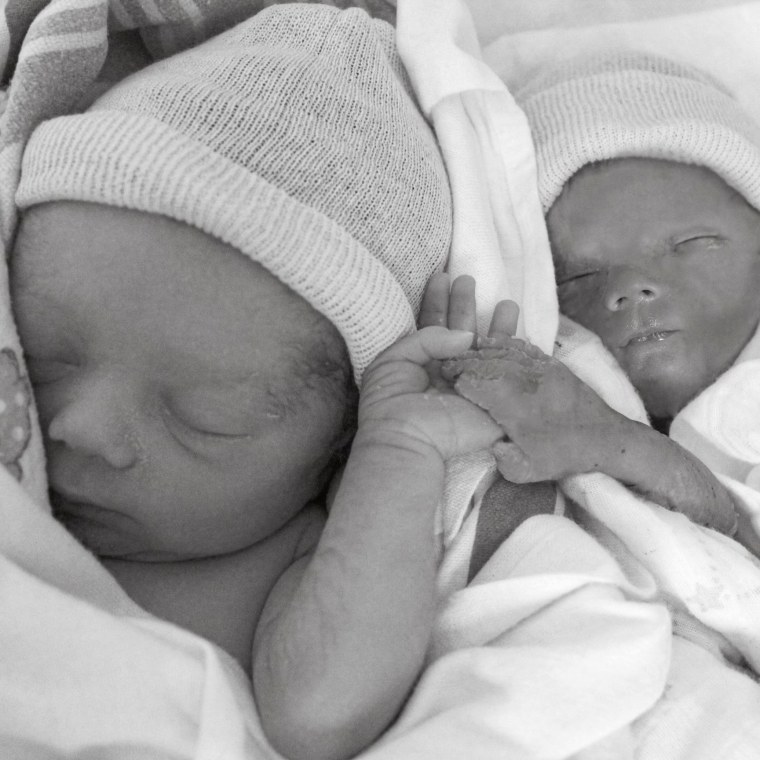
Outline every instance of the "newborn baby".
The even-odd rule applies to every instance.
[[[43,427],[54,513],[147,611],[210,639],[231,654],[250,676],[264,733],[288,757],[347,757],[366,747],[393,721],[423,667],[435,608],[435,510],[442,493],[445,458],[498,440],[500,431],[479,408],[452,394],[442,400],[429,385],[425,364],[457,354],[473,336],[436,329],[413,334],[415,312],[430,274],[443,266],[452,230],[447,178],[433,135],[415,106],[396,52],[391,27],[358,11],[292,4],[269,9],[204,45],[149,67],[117,85],[83,114],[55,119],[38,127],[26,150],[17,200],[24,214],[11,259],[13,304]],[[357,381],[363,385],[355,442],[326,516],[324,490],[356,427]]]
[[[727,92],[701,73],[667,60],[634,54],[619,54],[579,61],[547,72],[517,95],[530,121],[537,147],[539,184],[555,262],[561,312],[597,334],[630,378],[659,433],[617,414],[559,363],[520,341],[510,340],[506,350],[489,349],[448,365],[448,377],[457,377],[457,391],[488,409],[511,438],[496,450],[504,477],[521,482],[592,471],[604,471],[662,504],[685,513],[699,523],[733,534],[737,521],[734,498],[700,461],[666,437],[671,419],[729,368],[753,340],[760,317],[760,133]],[[738,537],[755,546],[754,532],[745,523]]]

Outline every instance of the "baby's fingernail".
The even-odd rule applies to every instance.
[[[448,332],[453,336],[463,339],[463,341],[466,336],[471,342],[475,338],[475,334],[470,331],[452,329]]]
[[[504,477],[515,482],[525,482],[529,477],[531,468],[529,460],[521,450],[513,443],[504,441],[499,441],[493,445],[492,452],[498,463],[499,469]]]

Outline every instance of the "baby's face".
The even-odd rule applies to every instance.
[[[546,218],[556,264],[560,309],[568,316],[598,334],[631,379],[652,416],[669,419],[728,368],[752,336],[760,318],[760,215],[711,171],[697,166],[645,159],[621,159],[583,170],[567,185]]]
[[[323,486],[328,462],[342,428],[345,398],[335,377],[345,377],[347,361],[341,339],[330,323],[270,274],[232,248],[195,229],[162,217],[90,204],[53,203],[31,209],[20,228],[12,264],[13,301],[45,438],[52,501],[66,527],[99,555],[154,560],[210,556],[248,547],[274,532],[302,508]]]

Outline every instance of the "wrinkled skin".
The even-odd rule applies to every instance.
[[[521,483],[554,480],[571,475],[596,471],[606,473],[662,506],[683,513],[695,522],[731,535],[736,529],[736,516],[731,498],[703,464],[665,436],[616,412],[562,363],[514,336],[519,310],[514,302],[501,302],[496,308],[488,336],[477,342],[477,346],[439,365],[440,382],[488,412],[507,436],[492,447],[500,473],[509,481]],[[455,279],[448,292],[448,279],[443,275],[429,286],[423,304],[421,325],[436,324],[465,329],[474,325],[475,311],[474,281],[467,277]]]
[[[616,413],[566,367],[534,346],[513,338],[503,347],[472,350],[461,356],[443,363],[442,376],[454,384],[458,393],[487,411],[506,433],[511,444],[502,443],[497,448],[500,470],[506,478],[515,482],[531,482],[556,479],[579,472],[598,469],[601,462],[595,460],[589,443],[618,433],[620,426]]]

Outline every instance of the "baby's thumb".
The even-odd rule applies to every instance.
[[[531,461],[518,445],[512,442],[498,441],[492,448],[492,452],[496,460],[498,470],[505,479],[515,483],[525,483],[534,482]]]
[[[466,331],[452,330],[439,326],[428,326],[420,329],[411,334],[401,338],[380,354],[368,369],[368,374],[379,367],[389,363],[400,361],[408,361],[422,366],[434,360],[440,360],[449,358],[465,351],[472,345],[474,334]]]

